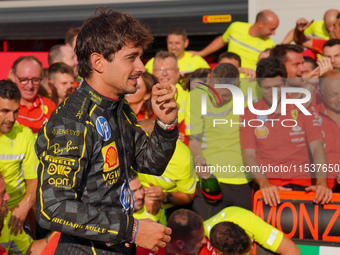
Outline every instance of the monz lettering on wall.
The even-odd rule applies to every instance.
[[[294,201],[295,202],[283,202],[275,207],[271,207],[264,204],[260,199],[256,204],[256,209],[255,213],[266,222],[277,228],[284,233],[289,238],[296,238],[314,241],[319,241],[340,242],[340,202],[336,203],[322,205],[306,202],[306,203]]]

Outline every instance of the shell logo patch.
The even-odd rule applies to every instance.
[[[268,128],[265,126],[260,126],[262,127],[257,127],[254,132],[257,138],[261,138],[259,139],[266,138],[268,136],[269,132]]]
[[[104,161],[103,171],[106,172],[110,171],[118,167],[119,165],[119,159],[116,144],[117,143],[113,142],[112,143],[102,148],[102,154]]]

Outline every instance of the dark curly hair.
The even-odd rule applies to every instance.
[[[91,54],[95,52],[101,54],[107,61],[111,62],[115,53],[122,49],[127,43],[132,43],[136,47],[142,47],[144,51],[150,44],[154,40],[148,29],[143,26],[140,22],[128,14],[117,12],[111,8],[107,9],[102,8],[98,8],[95,15],[87,19],[84,23],[77,37],[75,50],[78,60],[79,75],[84,78],[88,78],[91,77],[92,71],[92,67],[90,59]]]
[[[246,252],[251,247],[252,243],[251,239],[243,229],[236,224],[232,222],[224,221],[226,222],[221,222],[217,224],[211,229],[210,236],[210,240],[212,245],[217,249],[222,252],[232,255]]]
[[[18,102],[19,102],[21,98],[21,94],[20,91],[15,83],[9,80],[1,80],[0,83],[0,97],[4,99],[14,100]]]

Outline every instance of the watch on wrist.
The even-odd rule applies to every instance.
[[[178,118],[176,118],[174,122],[171,124],[167,124],[163,123],[160,119],[157,118],[157,122],[160,127],[164,130],[173,130],[177,125]]]
[[[174,199],[173,195],[169,192],[168,191],[166,198],[166,203],[170,204],[173,200]]]

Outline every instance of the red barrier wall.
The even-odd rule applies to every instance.
[[[48,52],[0,52],[0,80],[4,79],[8,79],[7,78],[8,73],[12,66],[15,60],[21,56],[29,55],[33,55],[34,56],[40,60],[43,66],[43,68],[47,68],[48,66]]]

